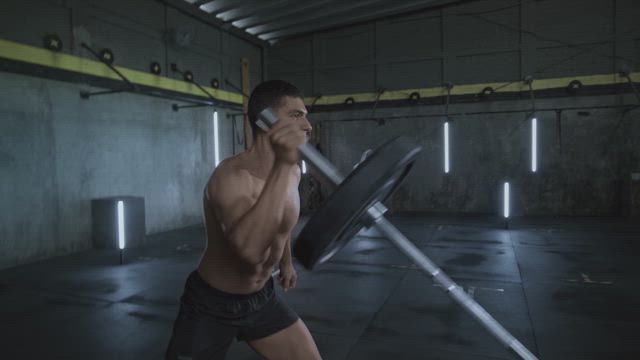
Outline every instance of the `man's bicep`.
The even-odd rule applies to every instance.
[[[252,207],[252,201],[248,196],[239,194],[236,196],[230,196],[227,193],[225,201],[220,202],[217,210],[223,232],[226,233],[232,229]]]
[[[213,189],[211,196],[214,210],[224,233],[226,233],[235,226],[238,221],[248,212],[253,205],[253,201],[250,195],[248,181],[241,176],[233,176],[218,180]]]

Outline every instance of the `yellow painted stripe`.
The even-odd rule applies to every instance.
[[[532,84],[533,90],[541,90],[559,88],[564,88],[573,80],[580,80],[584,86],[599,85],[610,85],[622,83],[627,83],[626,79],[621,77],[617,74],[602,74],[600,75],[593,75],[557,78],[541,79],[535,79]],[[403,100],[408,99],[411,93],[417,92],[421,98],[437,97],[446,95],[446,90],[442,87],[435,87],[431,88],[408,89],[389,91],[383,93],[380,97],[379,101],[390,100]],[[352,97],[357,102],[372,102],[376,100],[377,93],[356,93],[354,94],[344,94],[323,96],[314,103],[317,105],[326,105],[343,104],[348,97]],[[451,95],[472,95],[480,93],[486,87],[498,88],[506,83],[492,83],[459,85],[455,85],[451,91]],[[528,86],[522,82],[517,82],[499,89],[496,93],[517,92],[528,91]],[[634,82],[640,82],[640,73],[633,73],[629,75]],[[314,97],[307,97],[304,102],[309,106],[313,101]]]
[[[8,59],[70,71],[83,74],[121,81],[120,77],[101,62],[63,53],[57,53],[44,49],[0,39],[0,57]],[[114,66],[130,81],[136,84],[197,96],[202,97],[207,97],[198,87],[191,83],[118,66]],[[213,97],[219,100],[242,105],[242,95],[240,94],[214,88],[203,86]]]
[[[121,80],[115,73],[101,62],[63,53],[57,53],[44,49],[0,39],[0,57],[23,62],[45,66],[108,79]],[[133,83],[146,86],[202,97],[206,97],[194,84],[127,68],[116,66],[119,71]],[[535,79],[532,85],[534,90],[541,90],[566,87],[571,80],[580,80],[585,86],[594,85],[609,85],[623,83],[628,81],[617,74],[602,74],[596,75],[543,79]],[[443,87],[424,88],[396,90],[383,93],[380,97],[380,101],[407,99],[412,92],[416,92],[423,98],[443,96],[447,93]],[[356,102],[372,102],[376,100],[377,93],[357,93],[324,96],[316,101],[317,105],[343,104],[347,97],[353,97]],[[451,95],[464,95],[477,94],[486,87],[498,88],[505,83],[485,83],[480,84],[456,85],[451,91]],[[219,100],[242,105],[242,94],[202,86],[215,98]],[[496,92],[518,92],[528,90],[528,86],[521,82],[517,82],[501,88]],[[640,82],[640,73],[631,73],[631,77],[634,82]],[[315,98],[307,97],[304,103],[311,104]]]

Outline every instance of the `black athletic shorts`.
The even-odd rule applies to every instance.
[[[298,319],[297,314],[289,308],[280,296],[275,291],[273,278],[270,278],[263,288],[255,293],[247,294],[229,294],[212,287],[203,280],[195,270],[189,276],[186,282],[179,312],[173,328],[173,333],[166,354],[166,360],[201,360],[224,359],[227,350],[234,338],[243,341],[251,341],[271,335],[295,323]]]

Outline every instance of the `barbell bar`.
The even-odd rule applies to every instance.
[[[513,336],[479,304],[471,297],[393,225],[384,216],[386,209],[382,203],[398,186],[410,170],[422,147],[409,146],[402,138],[395,138],[375,150],[345,178],[336,167],[309,143],[305,143],[298,148],[303,159],[316,171],[312,173],[322,182],[334,187],[334,191],[309,220],[300,233],[294,246],[294,254],[306,268],[311,269],[317,264],[325,262],[338,251],[363,227],[373,226],[390,241],[422,271],[436,283],[457,303],[475,319],[495,338],[505,347],[525,360],[538,360],[538,358]],[[267,132],[278,120],[272,108],[267,108],[258,114],[256,124]],[[382,190],[372,189],[381,182]],[[358,214],[344,214],[355,209]],[[364,204],[352,204],[363,199]]]

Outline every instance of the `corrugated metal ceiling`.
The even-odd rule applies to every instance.
[[[353,0],[349,1],[339,0],[184,0],[192,6],[223,22],[246,32],[263,40],[273,43],[288,37],[334,28],[420,10],[449,3],[462,2],[457,0],[423,0],[417,1],[401,0]]]

